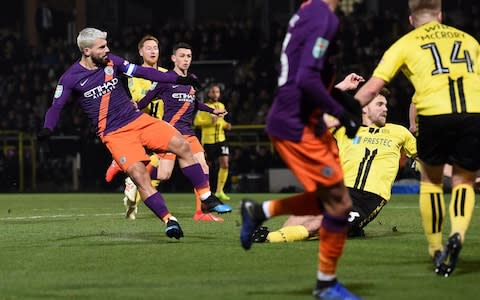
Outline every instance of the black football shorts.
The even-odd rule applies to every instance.
[[[471,171],[475,171],[480,169],[480,114],[464,114],[453,114],[433,116],[418,116],[418,125],[417,148],[418,156],[422,162],[435,166],[445,164],[456,164],[465,169]]]

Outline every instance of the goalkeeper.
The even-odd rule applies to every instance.
[[[363,125],[353,139],[348,138],[343,127],[334,132],[340,153],[341,162],[343,167],[345,184],[349,191],[353,204],[348,220],[349,237],[364,236],[363,228],[377,216],[381,210],[388,202],[391,196],[391,188],[398,172],[402,149],[413,160],[416,156],[416,139],[405,127],[396,124],[386,123],[387,111],[387,97],[389,93],[387,89],[383,89],[370,104],[362,108],[362,119]],[[281,229],[271,232],[265,227],[260,227],[253,235],[253,241],[258,242],[287,242],[307,239],[318,236],[318,232],[322,220],[321,216],[290,216]]]

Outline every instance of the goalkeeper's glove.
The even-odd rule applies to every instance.
[[[345,132],[348,138],[354,138],[360,127],[362,123],[361,122],[361,118],[352,114],[346,110],[344,110],[344,112],[340,115],[338,119],[340,122],[345,128]]]
[[[337,118],[340,122],[345,128],[347,137],[351,138],[355,137],[356,134],[362,123],[361,116],[362,113],[360,103],[351,95],[336,88],[333,88],[332,93],[332,97],[336,99],[340,103],[344,109],[344,112]]]
[[[410,175],[414,177],[419,177],[420,175],[420,171],[421,165],[420,167],[420,162],[418,161],[414,158],[407,158],[405,165],[405,171]]]

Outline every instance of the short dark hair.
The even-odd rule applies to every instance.
[[[388,98],[391,94],[390,90],[385,87],[384,87],[380,90],[379,94],[385,97],[386,98]]]
[[[216,83],[210,83],[208,87],[208,92],[211,92],[209,91],[215,87],[217,87],[221,90],[220,91],[222,90],[220,84]]]
[[[185,42],[180,42],[176,44],[175,44],[173,48],[173,52],[172,52],[174,55],[177,50],[182,48],[183,49],[187,49],[192,50],[192,49],[191,45]]]

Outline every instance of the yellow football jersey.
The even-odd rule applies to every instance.
[[[133,100],[137,102],[145,96],[148,91],[152,88],[152,81],[146,79],[140,78],[132,77],[128,79],[128,86]],[[146,113],[159,119],[162,119],[164,110],[163,107],[163,103],[162,99],[154,99],[142,110]],[[158,70],[162,72],[167,72],[168,70],[164,68],[158,67]]]
[[[194,126],[201,128],[201,144],[213,144],[225,141],[226,140],[225,133],[224,129],[227,124],[223,117],[219,117],[215,123],[212,122],[212,114],[202,111],[198,111],[196,116],[194,120]],[[219,102],[206,102],[205,104],[210,107],[214,109],[224,109],[225,107],[223,103]]]
[[[340,156],[344,174],[345,186],[374,193],[380,196],[388,201],[390,199],[392,186],[399,170],[399,162],[402,150],[410,157],[414,158],[417,154],[415,137],[404,126],[388,123],[384,127],[370,126],[361,126],[355,138],[350,139],[346,136],[344,127],[337,130],[334,135],[336,139],[340,152]]]
[[[392,45],[384,54],[373,75],[389,83],[400,69],[415,87],[415,94],[412,100],[416,106],[418,115],[436,115],[458,113],[480,113],[480,74],[479,61],[480,51],[478,41],[468,34],[455,28],[433,21],[412,30]]]

